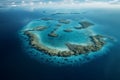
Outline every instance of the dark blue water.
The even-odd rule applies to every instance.
[[[119,42],[120,38],[119,36],[120,32],[119,33],[120,27],[120,22],[119,24],[120,18],[120,11],[118,10],[107,10],[107,12],[106,14],[101,12],[97,15],[93,15],[96,14],[92,11],[88,13],[92,15],[84,14],[83,13],[84,16],[90,18],[94,21],[98,22],[99,24],[104,25],[99,29],[108,35],[109,34],[114,37],[119,41],[115,42],[114,41],[114,46],[107,51],[108,54],[107,54],[81,66],[73,66],[75,67],[69,66],[60,67],[48,66],[50,65],[40,63],[33,59],[31,59],[23,49],[21,41],[19,38],[18,33],[22,28],[32,20],[40,18],[44,16],[49,16],[41,13],[42,12],[41,10],[37,11],[31,12],[25,10],[19,9],[12,9],[6,10],[7,9],[2,10],[4,9],[0,10],[0,55],[1,62],[0,64],[1,80],[120,80],[120,61],[119,63],[120,57],[120,46]],[[105,11],[104,9],[103,12]]]

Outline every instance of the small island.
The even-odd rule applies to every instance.
[[[58,34],[54,33],[56,32],[52,32],[48,34],[48,36],[53,37],[58,37]]]
[[[94,25],[93,23],[86,21],[82,21],[78,23],[82,26],[82,29],[87,28]]]
[[[42,31],[48,28],[47,26],[40,26],[33,28],[33,31]]]
[[[60,19],[62,20],[58,20],[59,23],[68,24],[70,23],[70,21],[65,19]]]

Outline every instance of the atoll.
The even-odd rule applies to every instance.
[[[61,50],[52,48],[47,46],[42,43],[41,42],[38,37],[34,32],[35,31],[42,31],[48,28],[47,26],[36,26],[38,27],[33,27],[33,29],[27,30],[24,31],[24,35],[26,35],[29,39],[29,44],[34,48],[39,51],[44,52],[44,53],[49,55],[52,56],[64,57],[68,57],[74,55],[87,54],[91,52],[95,52],[99,50],[103,47],[106,42],[107,41],[105,41],[103,36],[97,34],[95,35],[90,35],[89,37],[90,41],[89,45],[88,43],[85,45],[79,44],[75,44],[71,42],[68,42],[70,41],[64,43],[67,48],[67,50]],[[61,24],[56,24],[56,28],[55,26],[52,31],[45,36],[54,37],[58,37],[59,35],[59,34],[55,32],[60,28]],[[90,26],[94,25],[94,24],[87,21],[82,21],[78,23],[82,25],[79,27],[75,27],[73,28],[80,29],[84,29]],[[71,22],[68,20],[59,20],[59,23],[69,24]],[[74,31],[70,28],[67,28],[62,30],[65,32],[70,32]],[[43,19],[46,20],[51,20],[49,19]]]

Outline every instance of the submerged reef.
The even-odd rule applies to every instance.
[[[33,27],[33,31],[42,31],[48,28],[45,26],[39,26],[34,28]]]
[[[70,23],[70,21],[65,19],[61,19],[60,21],[59,19],[59,23],[68,24]]]
[[[47,21],[52,20],[54,19],[50,18],[42,18],[41,20]]]
[[[46,36],[45,34],[44,36],[48,37],[52,37],[52,39],[54,39],[61,36],[58,35],[62,35],[56,31],[60,31],[59,30],[62,32],[62,31],[67,33],[62,33],[64,35],[68,35],[68,33],[70,37],[71,36],[70,33],[67,32],[73,32],[73,31],[75,32],[74,28],[77,29],[85,29],[89,27],[94,25],[94,24],[88,21],[82,21],[77,23],[81,25],[80,27],[74,27],[73,29],[69,28],[66,28],[61,25],[63,24],[58,24],[60,23],[67,24],[65,25],[70,24],[70,20],[60,19],[62,20],[58,20],[58,22],[59,23],[55,23],[55,27],[54,27],[51,29],[51,27],[45,26],[35,26],[29,30],[30,29],[28,29],[23,32],[25,36],[26,35],[28,37],[29,41],[29,45],[30,45],[37,50],[41,52],[45,52],[44,53],[49,55],[52,56],[64,57],[68,57],[73,55],[88,54],[91,52],[96,52],[100,50],[106,43],[107,42],[103,39],[106,38],[101,35],[97,34],[91,35],[93,34],[89,34],[88,37],[90,41],[89,43],[85,43],[85,45],[84,45],[80,43],[77,44],[73,42],[69,41],[65,42],[64,44],[67,49],[66,50],[62,49],[64,50],[61,49],[50,47],[41,42],[41,41],[38,37],[35,32],[39,32],[38,36],[39,34],[39,36],[43,35],[41,34],[39,33],[45,31],[43,30],[48,30],[47,32],[48,32]],[[40,20],[46,20],[44,21],[52,20],[54,19],[48,18],[43,18]],[[54,22],[50,24],[54,24],[55,21],[52,21]],[[51,30],[49,31],[48,29],[49,29]],[[64,40],[63,37],[62,39]],[[58,43],[60,43],[59,41]],[[77,37],[76,38],[77,40]]]
[[[68,29],[64,29],[64,32],[72,32],[73,30],[69,28]]]
[[[58,37],[58,34],[54,33],[56,32],[52,32],[48,34],[48,36],[53,37]]]
[[[77,29],[82,29],[82,27],[80,26],[77,26],[73,28]]]

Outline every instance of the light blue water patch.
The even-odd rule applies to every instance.
[[[86,36],[84,33],[72,32],[68,34],[67,34],[64,32],[59,32],[59,36],[55,38],[53,37],[48,36],[48,33],[44,33],[40,34],[41,39],[42,41],[45,45],[49,45],[53,47],[63,47],[66,45],[64,44],[68,42],[77,43],[75,44],[80,43],[78,44],[82,43],[85,43],[89,41],[89,38],[87,37]],[[58,34],[58,33],[57,32],[57,34]]]

